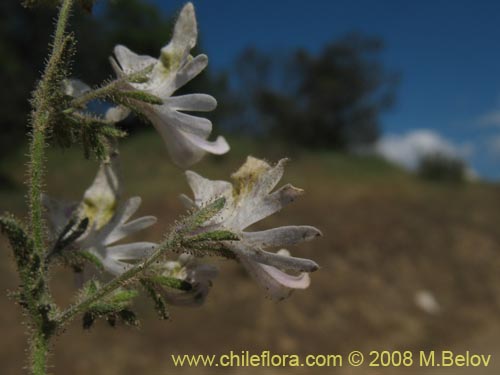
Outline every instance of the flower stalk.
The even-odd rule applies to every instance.
[[[64,0],[60,8],[55,31],[52,50],[42,77],[35,92],[33,101],[34,109],[32,116],[32,132],[30,149],[29,154],[30,163],[29,174],[29,200],[31,228],[35,249],[39,254],[43,254],[44,248],[44,230],[41,200],[41,196],[43,188],[43,182],[44,162],[47,130],[54,115],[53,92],[63,70],[64,56],[67,44],[71,42],[66,33],[67,26],[74,0]]]
[[[160,318],[168,319],[168,305],[195,306],[203,303],[217,274],[217,267],[198,260],[205,255],[220,256],[240,262],[273,299],[285,299],[296,289],[309,287],[309,274],[319,268],[313,260],[292,257],[285,248],[275,252],[266,249],[292,245],[320,236],[322,232],[311,226],[289,226],[254,232],[245,230],[251,225],[278,211],[296,198],[303,191],[288,184],[273,192],[283,173],[284,160],[273,166],[252,157],[232,176],[235,183],[208,180],[193,172],[185,172],[195,198],[182,197],[191,213],[178,221],[160,244],[145,241],[127,242],[121,240],[157,223],[154,216],[133,217],[141,203],[141,198],[136,196],[123,200],[118,168],[119,158],[117,139],[126,135],[116,124],[134,112],[151,122],[165,142],[173,162],[180,166],[190,165],[201,159],[205,153],[222,154],[230,149],[223,136],[209,142],[212,126],[211,120],[189,113],[212,111],[217,104],[215,98],[205,94],[172,95],[207,67],[208,59],[205,55],[191,56],[190,52],[196,44],[198,30],[193,6],[190,2],[184,6],[176,23],[172,39],[161,51],[159,58],[136,54],[124,46],[116,45],[111,62],[118,78],[93,90],[79,79],[68,79],[68,65],[74,43],[73,37],[67,30],[72,7],[77,0],[61,0],[51,51],[44,72],[34,91],[32,105],[28,179],[29,224],[25,225],[11,215],[0,216],[0,231],[7,236],[13,251],[21,286],[14,296],[27,315],[29,331],[30,374],[45,375],[51,338],[61,333],[64,326],[78,315],[82,315],[84,328],[89,329],[97,318],[104,318],[113,327],[117,321],[137,327],[136,314],[131,309],[132,300],[138,293],[136,287],[143,287],[153,301]],[[79,202],[60,201],[43,193],[45,153],[49,137],[64,148],[80,141],[86,157],[92,152],[101,162],[96,177]],[[50,292],[49,272],[54,261],[69,267],[80,279],[79,299],[64,310],[59,310]],[[87,103],[104,99],[115,104],[103,115],[90,113]],[[113,276],[104,286],[98,279],[84,280],[86,266]],[[177,260],[169,259],[168,253],[179,253]]]
[[[153,264],[157,261],[168,251],[173,251],[178,245],[180,241],[178,235],[172,234],[162,243],[157,248],[153,254],[142,262],[137,264],[133,267],[123,273],[106,284],[89,297],[70,307],[59,315],[56,319],[57,325],[60,327],[72,320],[75,316],[86,311],[94,303],[107,296],[133,279],[138,277]]]
[[[52,50],[42,77],[35,91],[33,105],[31,143],[29,153],[29,190],[30,228],[33,242],[31,258],[36,257],[41,260],[45,251],[44,240],[44,223],[41,199],[43,186],[44,163],[47,132],[54,114],[54,91],[63,70],[64,55],[71,41],[66,32],[68,22],[74,0],[64,0],[60,8],[54,36]],[[47,357],[49,341],[53,333],[51,321],[49,314],[52,303],[50,294],[46,283],[45,268],[43,262],[39,261],[29,266],[35,266],[32,277],[23,277],[22,290],[23,300],[26,304],[26,310],[29,316],[32,331],[30,344],[31,358],[31,374],[36,375],[45,375],[47,368]]]

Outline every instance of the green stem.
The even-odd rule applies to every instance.
[[[35,121],[34,125],[30,150],[30,180],[29,197],[30,207],[31,229],[35,251],[39,253],[43,253],[43,220],[41,200],[43,175],[43,169],[45,142],[45,133],[43,128],[39,127],[35,127]]]
[[[32,135],[29,155],[30,159],[29,178],[29,201],[31,229],[34,241],[35,249],[39,254],[43,253],[44,241],[43,243],[44,224],[42,212],[41,195],[43,182],[44,162],[46,142],[46,131],[49,126],[53,109],[51,91],[59,73],[59,66],[62,61],[62,56],[65,44],[66,34],[66,28],[74,0],[64,0],[61,6],[56,27],[51,54],[42,77],[35,92],[34,99],[34,111],[32,117]]]
[[[87,298],[77,304],[70,307],[62,313],[56,320],[59,327],[68,322],[78,314],[86,311],[93,304],[122,286],[127,282],[141,274],[144,271],[152,264],[156,262],[165,252],[178,246],[179,242],[178,236],[174,234],[170,236],[162,243],[158,247],[154,253],[148,258],[109,282]]]
[[[33,375],[45,375],[47,366],[47,356],[49,349],[49,338],[42,334],[37,332],[32,335],[31,342],[31,360],[32,366],[31,371]]]
[[[128,74],[123,74],[116,79],[96,89],[87,92],[73,99],[70,104],[70,107],[63,111],[64,113],[68,114],[84,107],[88,103],[94,100],[107,99],[120,94],[120,85],[129,82],[138,82],[136,83],[145,82],[148,78],[148,74],[152,71],[154,63],[139,71]],[[120,100],[117,104],[121,104]]]
[[[42,259],[45,251],[44,244],[44,224],[41,197],[43,185],[44,165],[47,131],[54,116],[55,101],[53,93],[59,83],[64,61],[64,54],[67,42],[66,29],[74,0],[63,0],[60,9],[53,41],[53,47],[42,77],[35,91],[33,102],[31,141],[29,155],[29,191],[28,195],[30,214],[30,227],[33,239],[33,259]],[[30,342],[31,362],[31,374],[36,375],[45,375],[47,370],[47,357],[50,338],[54,331],[48,312],[53,303],[47,284],[47,278],[44,262],[38,261],[33,264],[30,272],[31,276],[23,280],[22,290],[27,302],[26,310],[30,319],[32,334]]]
[[[76,110],[85,106],[88,102],[99,99],[103,99],[108,97],[116,92],[117,86],[122,83],[123,83],[123,79],[117,79],[101,87],[94,90],[89,91],[82,95],[74,99],[71,103],[71,107],[64,111],[66,113],[70,113]]]

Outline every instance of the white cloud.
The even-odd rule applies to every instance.
[[[409,132],[403,135],[387,135],[381,138],[375,146],[376,152],[386,159],[407,169],[414,170],[418,167],[419,160],[424,156],[437,153],[447,156],[457,158],[464,159],[472,154],[473,150],[472,145],[458,145],[444,138],[434,131],[423,129],[418,129]]]
[[[481,116],[477,119],[476,123],[481,126],[493,126],[500,127],[500,110],[494,110],[492,111],[487,113]]]

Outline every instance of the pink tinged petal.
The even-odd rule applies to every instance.
[[[281,227],[275,228],[269,230],[254,232],[245,232],[241,233],[242,239],[250,246],[256,246],[265,248],[267,247],[288,246],[296,244],[303,241],[310,241],[322,235],[321,231],[311,226],[285,226]]]
[[[114,53],[117,60],[125,74],[129,74],[140,71],[145,69],[149,66],[157,63],[157,59],[150,56],[144,55],[139,55],[133,52],[126,47],[122,45],[117,45],[114,49]]]
[[[165,102],[168,106],[170,108],[174,110],[185,111],[204,111],[206,112],[214,110],[217,106],[217,102],[215,98],[209,95],[205,94],[190,94],[186,95],[178,96],[168,98]]]
[[[134,260],[143,259],[149,257],[154,251],[157,245],[157,244],[149,242],[136,242],[127,244],[111,246],[106,248],[106,257],[109,257],[115,260]]]
[[[103,239],[105,246],[116,242],[126,237],[144,229],[153,225],[157,222],[156,217],[150,216],[146,216],[134,220],[125,224],[120,225],[113,229],[106,238]]]
[[[298,275],[291,275],[284,272],[274,267],[266,265],[260,265],[271,277],[284,286],[288,288],[299,289],[307,289],[310,285],[310,278],[309,273],[302,273]]]
[[[260,264],[244,258],[240,258],[240,262],[249,273],[254,280],[264,289],[269,297],[274,300],[282,300],[288,297],[292,293],[293,289],[304,289],[308,287],[310,283],[310,279],[308,273],[302,273],[297,276],[289,275],[273,267]]]
[[[245,243],[235,242],[231,246],[231,250],[237,255],[239,259],[247,258],[253,261],[282,269],[306,272],[313,272],[319,269],[319,267],[317,263],[309,259],[288,256],[269,252],[256,248],[247,247]]]

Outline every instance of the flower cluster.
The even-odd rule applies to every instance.
[[[202,54],[195,57],[190,55],[190,51],[195,47],[197,39],[197,25],[193,5],[189,2],[182,10],[175,26],[172,39],[169,44],[162,48],[160,57],[156,59],[150,56],[138,55],[121,45],[116,46],[114,52],[115,59],[111,58],[112,65],[116,73],[120,77],[134,74],[149,68],[151,71],[144,82],[136,83],[124,80],[124,90],[138,90],[154,96],[160,98],[163,104],[159,105],[150,104],[136,100],[134,104],[137,110],[149,120],[160,134],[165,143],[174,162],[182,167],[191,165],[200,160],[206,152],[219,155],[227,152],[230,148],[224,138],[219,136],[214,142],[206,141],[212,130],[212,123],[208,119],[185,114],[180,111],[211,111],[216,108],[217,102],[212,96],[204,94],[191,94],[173,97],[172,94],[203,71],[209,62],[207,56]]]
[[[281,249],[276,253],[264,250],[270,248],[279,248],[296,244],[302,241],[308,241],[322,235],[319,230],[310,226],[285,226],[257,232],[244,231],[246,228],[280,210],[301,194],[302,190],[287,184],[274,192],[272,191],[282,177],[286,160],[284,158],[272,167],[264,161],[249,156],[246,162],[232,177],[235,182],[234,186],[230,182],[209,180],[191,171],[185,172],[194,195],[194,201],[183,195],[184,201],[188,207],[201,207],[220,196],[226,198],[226,204],[219,214],[205,224],[207,230],[226,230],[236,234],[240,240],[226,243],[227,248],[234,254],[236,258],[273,299],[282,299],[288,296],[293,289],[303,289],[308,287],[310,282],[309,273],[318,269],[318,265],[313,260],[291,257],[287,250]],[[288,271],[300,273],[292,275],[283,271]]]
[[[110,160],[102,163],[92,184],[85,192],[81,202],[66,202],[57,200],[47,196],[43,196],[43,202],[47,211],[52,237],[55,246],[69,236],[74,229],[75,224],[85,222],[86,226],[83,231],[73,242],[68,244],[71,250],[85,252],[94,257],[105,270],[114,275],[121,274],[132,266],[131,261],[142,259],[152,254],[156,244],[149,242],[136,242],[116,245],[115,243],[156,223],[156,218],[152,216],[146,216],[129,221],[141,204],[141,197],[131,197],[120,204],[121,188],[121,181],[118,175],[118,155],[113,155]],[[67,228],[68,223],[73,224],[73,228]],[[69,249],[59,249],[68,251]]]
[[[204,300],[217,273],[215,267],[201,263],[196,257],[211,251],[237,260],[266,292],[269,297],[276,300],[285,299],[294,289],[306,289],[310,283],[310,273],[318,269],[318,265],[311,260],[291,256],[286,248],[303,241],[308,241],[322,235],[319,230],[310,226],[286,226],[260,231],[247,231],[248,227],[277,212],[300,196],[303,191],[289,184],[273,191],[283,175],[286,158],[273,165],[249,156],[243,166],[232,176],[234,183],[209,180],[191,171],[185,172],[195,200],[182,195],[183,202],[195,212],[200,212],[215,201],[223,199],[224,204],[184,233],[189,240],[181,240],[176,245],[181,254],[176,261],[163,256],[144,272],[141,282],[160,304],[196,305]],[[110,60],[118,78],[109,87],[100,90],[115,99],[116,106],[109,108],[103,118],[106,123],[120,122],[133,111],[148,119],[160,134],[166,144],[172,159],[178,165],[184,167],[199,161],[205,153],[222,154],[230,149],[223,136],[213,142],[207,141],[212,129],[212,123],[207,119],[182,112],[209,111],[216,107],[216,100],[207,94],[192,94],[173,96],[176,91],[199,74],[207,65],[207,55],[190,56],[197,39],[197,26],[193,5],[189,2],[182,10],[175,25],[172,39],[162,50],[159,58],[136,54],[123,45],[116,46]],[[118,156],[116,152],[103,162],[92,184],[85,192],[80,202],[61,202],[44,195],[43,200],[49,218],[53,248],[51,255],[74,261],[74,256],[91,260],[111,275],[119,276],[153,257],[161,246],[151,242],[138,242],[124,243],[120,241],[154,224],[157,218],[148,216],[130,220],[139,207],[141,200],[138,196],[121,201],[121,181],[118,175]],[[81,101],[73,113],[85,116],[84,98],[97,98],[89,86],[78,80],[69,80],[64,87],[66,95]]]

